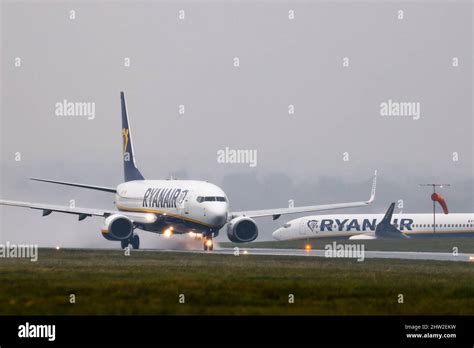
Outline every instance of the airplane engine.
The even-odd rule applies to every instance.
[[[102,230],[102,234],[106,239],[116,241],[122,240],[126,240],[132,237],[134,228],[133,223],[128,217],[121,215],[115,214],[117,215],[111,215],[105,219],[104,226]]]
[[[250,242],[256,239],[258,235],[258,227],[254,220],[245,216],[241,216],[233,219],[228,223],[227,228],[227,235],[230,241],[237,243],[241,243]]]

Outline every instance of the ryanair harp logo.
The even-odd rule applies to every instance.
[[[124,146],[123,151],[124,155],[126,152],[129,140],[129,130],[128,128],[124,128],[122,129],[123,141]]]
[[[316,231],[315,231],[318,227],[318,220],[309,220],[307,223],[308,228],[314,233],[314,232],[318,232]]]

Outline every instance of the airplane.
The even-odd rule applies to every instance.
[[[366,206],[374,202],[376,183],[376,170],[374,174],[370,199],[366,201],[260,210],[230,212],[229,201],[224,191],[219,187],[206,181],[186,180],[146,180],[139,170],[136,164],[124,93],[120,92],[123,147],[124,182],[115,187],[108,187],[30,177],[30,180],[101,191],[114,194],[116,210],[94,209],[5,200],[0,200],[0,205],[21,207],[41,210],[44,217],[54,212],[78,215],[78,221],[94,216],[104,218],[104,224],[101,230],[102,236],[109,241],[120,241],[123,250],[131,244],[132,248],[139,249],[140,241],[135,229],[162,234],[167,238],[174,234],[189,234],[203,240],[204,251],[213,250],[213,238],[217,236],[221,228],[227,224],[227,236],[230,241],[238,243],[251,242],[258,237],[258,227],[254,219],[272,216],[275,221],[280,215],[317,211]]]
[[[302,217],[289,221],[272,233],[273,238],[280,241],[319,238],[342,238],[352,240],[413,238],[428,237],[461,237],[474,236],[474,214],[470,213],[442,214],[435,214],[435,220],[433,224],[433,214],[393,214],[395,203],[392,203],[385,214],[354,214],[332,215],[318,215]]]

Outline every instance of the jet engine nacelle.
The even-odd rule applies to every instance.
[[[125,216],[116,214],[117,215],[111,215],[105,219],[104,226],[102,230],[102,234],[106,239],[116,241],[122,240],[126,240],[132,237],[134,228],[132,220]]]
[[[256,239],[258,235],[258,227],[254,220],[245,216],[241,216],[233,219],[228,223],[227,228],[227,235],[230,241],[237,243],[241,243],[250,242]]]

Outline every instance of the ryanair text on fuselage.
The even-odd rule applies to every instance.
[[[307,223],[308,228],[314,232],[319,228],[320,232],[337,230],[340,231],[375,231],[377,223],[377,219],[365,219],[360,222],[356,219],[348,220],[350,219],[339,220],[341,219],[323,219],[318,227],[318,220],[309,220]],[[413,219],[403,218],[398,224],[398,219],[394,219],[393,224],[399,226],[399,230],[412,230]]]
[[[185,199],[188,193],[188,190],[184,190],[177,188],[148,188],[145,193],[143,199],[143,207],[173,208],[180,206]]]

